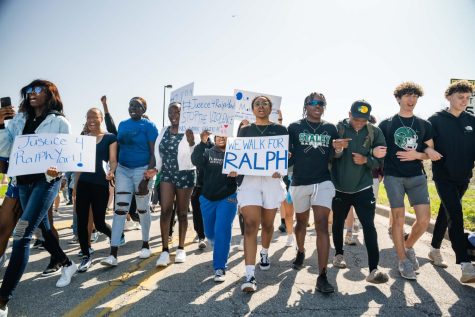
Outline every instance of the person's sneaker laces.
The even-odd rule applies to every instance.
[[[433,265],[444,268],[447,268],[448,266],[444,261],[444,260],[440,252],[440,249],[431,248],[431,249],[428,254],[428,258],[430,259],[433,264]]]
[[[328,282],[327,275],[325,274],[320,274],[317,279],[317,283],[316,287],[317,291],[318,291],[322,293],[333,293],[334,291],[334,287]]]
[[[100,262],[103,266],[110,267],[114,267],[118,265],[118,261],[117,258],[112,255],[109,255],[108,257],[104,259]]]
[[[286,228],[285,224],[281,223],[278,228],[278,229],[281,233],[285,233],[286,232]]]
[[[413,266],[410,260],[408,259],[404,259],[403,261],[399,261],[398,268],[400,273],[403,278],[411,280],[416,280],[416,275],[414,271]]]
[[[79,273],[86,272],[92,264],[92,260],[90,256],[86,256],[84,257],[83,257],[81,262],[78,267],[78,270],[77,270]]]
[[[371,283],[378,284],[387,282],[389,279],[388,275],[387,274],[382,272],[377,269],[373,269],[366,279],[366,281]]]
[[[163,251],[160,255],[156,262],[156,266],[159,267],[165,267],[170,263],[170,259],[169,252],[165,251]]]
[[[259,266],[261,270],[269,270],[270,268],[270,261],[268,256],[269,255],[261,252],[260,253],[260,262]]]
[[[72,260],[70,266],[63,266],[61,270],[61,276],[59,280],[57,281],[56,286],[60,288],[69,285],[73,276],[77,271],[78,267]]]
[[[50,276],[60,272],[61,266],[61,264],[56,262],[54,262],[51,258],[50,262],[47,267],[42,273],[42,276]]]
[[[95,250],[91,247],[89,247],[89,255],[90,255],[94,254]],[[81,249],[78,254],[79,257],[83,257],[83,253]]]
[[[241,289],[243,292],[250,293],[255,292],[257,289],[257,285],[256,280],[254,276],[249,276],[251,277],[246,277],[246,281],[241,285]]]
[[[206,241],[204,239],[200,239],[198,243],[199,250],[200,249],[205,249],[207,246]]]
[[[145,259],[150,257],[151,255],[151,249],[149,248],[142,248],[139,253],[139,258],[141,259]]]
[[[181,249],[178,249],[176,250],[175,263],[184,263],[186,260],[186,254],[185,250]]]
[[[462,274],[460,280],[463,283],[475,283],[475,270],[471,262],[462,262],[461,264],[462,270]]]
[[[409,259],[413,266],[413,270],[415,271],[419,270],[419,263],[416,256],[414,248],[410,248],[406,250],[406,255],[408,259]]]
[[[216,271],[215,269],[215,273],[214,280],[216,282],[224,282],[225,280],[225,270],[221,269],[217,269]]]
[[[332,262],[334,267],[342,268],[346,268],[347,266],[345,262],[344,257],[342,254],[337,254],[339,255],[335,255]]]
[[[295,259],[293,262],[293,269],[298,270],[302,269],[305,266],[303,265],[305,258],[305,252],[303,252],[297,251],[297,254]]]
[[[345,236],[344,244],[347,245],[356,245],[357,243],[356,244],[356,239],[354,237],[352,233],[347,233]]]

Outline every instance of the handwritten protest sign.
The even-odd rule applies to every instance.
[[[232,96],[195,96],[190,99],[184,100],[182,106],[180,114],[179,131],[180,133],[184,133],[187,129],[191,129],[195,133],[199,133],[206,129],[214,135],[227,136],[232,136],[235,110],[234,105],[234,101]]]
[[[194,82],[191,83],[186,85],[175,90],[171,92],[170,97],[170,103],[175,101],[176,102],[183,102],[184,99],[188,99],[193,96],[194,86]]]
[[[227,174],[234,171],[241,175],[270,176],[275,172],[279,172],[282,175],[287,175],[288,163],[288,135],[283,135],[279,136],[255,137],[248,137],[228,138],[227,140],[225,156],[223,166],[223,174]]]
[[[255,122],[255,117],[252,111],[251,103],[254,98],[258,96],[266,96],[271,100],[272,104],[272,111],[270,116],[270,120],[277,123],[278,115],[278,110],[280,110],[282,97],[276,96],[267,94],[247,91],[238,89],[235,89],[234,92],[236,112],[235,120],[242,120],[246,119],[250,122]]]
[[[55,166],[59,171],[90,172],[95,172],[96,138],[89,136],[76,136],[68,134],[32,134],[30,135],[20,135],[15,138],[9,160],[8,176],[15,176],[39,173],[44,173],[50,167]]]

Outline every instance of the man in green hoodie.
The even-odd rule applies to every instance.
[[[333,266],[341,268],[346,268],[343,256],[343,237],[344,223],[351,206],[353,206],[362,225],[365,243],[367,249],[369,269],[370,273],[366,280],[372,283],[383,283],[388,281],[388,275],[378,270],[379,254],[379,249],[377,241],[377,234],[374,224],[375,208],[376,204],[373,189],[372,170],[381,166],[386,149],[385,139],[381,130],[368,122],[371,111],[371,105],[362,99],[353,103],[348,118],[338,123],[337,127],[340,138],[350,139],[348,147],[335,150],[335,156],[332,165],[332,179],[336,192],[332,202],[333,218],[332,232],[335,249],[335,257],[333,261]]]

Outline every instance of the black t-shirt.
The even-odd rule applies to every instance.
[[[302,119],[289,125],[289,145],[292,156],[293,167],[292,186],[309,185],[326,181],[331,179],[328,163],[329,163],[333,150],[332,141],[339,138],[335,125],[325,121],[321,121],[321,123],[315,123]]]
[[[269,136],[284,135],[288,135],[288,132],[286,128],[280,124],[272,123],[269,125],[257,125],[253,123],[249,125],[241,128],[238,134],[238,137],[256,137]]]
[[[118,141],[115,135],[111,133],[105,133],[100,142],[96,144],[96,164],[94,173],[84,172],[81,173],[78,181],[91,183],[109,187],[108,182],[105,177],[106,175],[103,166],[103,162],[109,162],[109,146],[113,143]]]
[[[383,120],[379,126],[385,137],[387,145],[387,154],[384,161],[384,174],[399,177],[412,177],[424,174],[423,165],[421,160],[407,161],[402,161],[395,155],[399,151],[404,151],[415,150],[422,153],[427,147],[425,142],[432,139],[432,125],[428,121],[415,116],[408,118],[401,117],[396,115],[391,118]]]

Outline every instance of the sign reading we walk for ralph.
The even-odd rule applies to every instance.
[[[257,137],[247,137],[227,138],[226,150],[223,165],[223,174],[228,174],[231,172],[236,172],[240,175],[271,176],[276,172],[282,175],[287,175],[288,163],[288,135],[281,135],[277,136]]]

